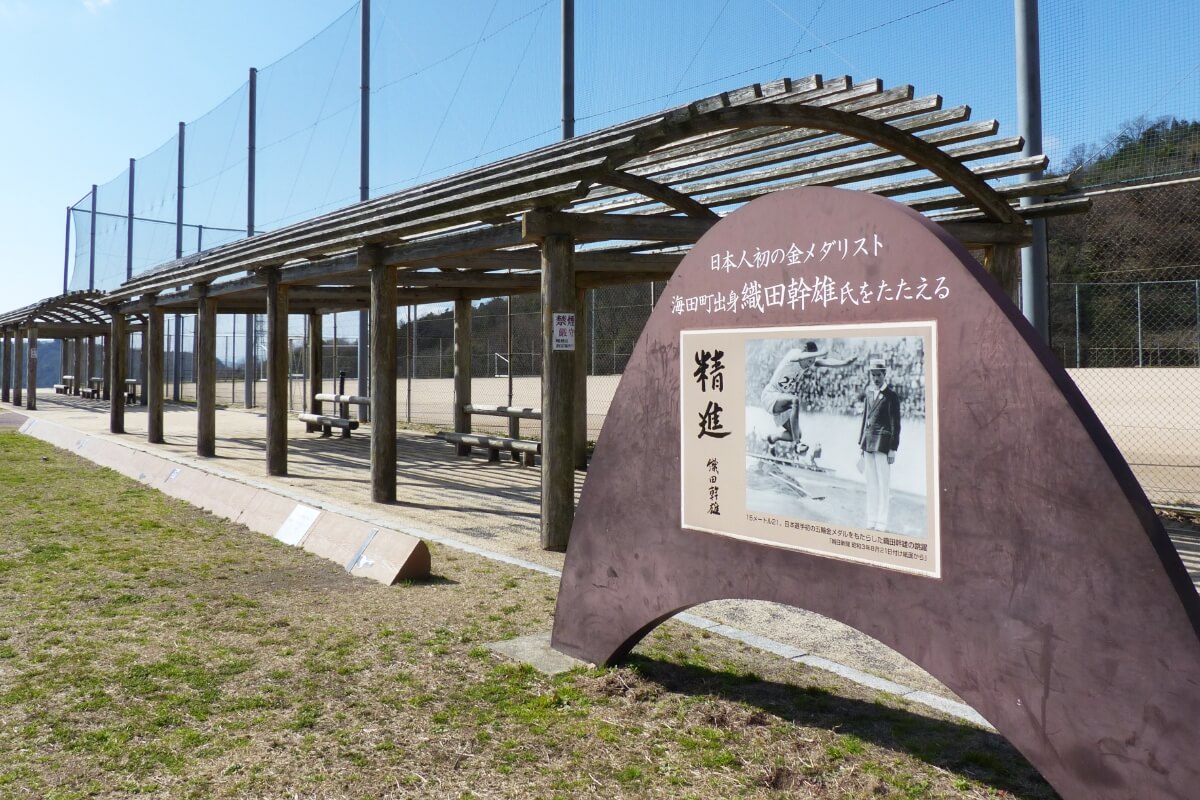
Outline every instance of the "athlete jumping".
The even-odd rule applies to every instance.
[[[773,416],[777,427],[775,432],[768,434],[767,441],[772,456],[779,456],[774,445],[781,441],[791,443],[795,458],[799,458],[807,452],[809,446],[802,443],[802,434],[799,422],[801,406],[800,392],[803,378],[818,368],[842,368],[855,364],[857,357],[833,358],[813,340],[809,340],[801,347],[788,350],[763,389],[760,398],[764,409]],[[814,453],[813,462],[818,454]]]

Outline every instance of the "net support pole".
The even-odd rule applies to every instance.
[[[126,252],[126,281],[131,280],[133,272],[134,211],[135,205],[135,174],[136,162],[135,158],[129,158],[127,221]]]
[[[93,291],[95,287],[96,224],[97,210],[97,187],[94,183],[91,188],[90,215],[89,248],[89,267],[88,290]]]
[[[248,92],[248,141],[247,164],[247,237],[255,236],[256,146],[257,93],[257,69],[252,67],[249,69]],[[255,379],[257,373],[255,331],[255,314],[245,314],[244,381],[243,403],[246,408],[255,406]]]
[[[566,140],[574,137],[575,112],[574,107],[575,72],[574,65],[574,0],[562,0],[562,138]]]
[[[68,291],[69,261],[70,263],[70,236],[72,208],[68,207],[66,213],[66,223],[64,241],[63,281],[63,286],[62,293],[67,295]]]
[[[370,158],[370,35],[371,31],[370,14],[370,0],[361,0],[360,63],[360,202],[369,199]],[[370,397],[370,310],[359,311],[357,362],[358,382],[358,395]],[[359,404],[358,417],[360,421],[369,421],[371,417],[370,406]]]
[[[1042,134],[1042,113],[1038,0],[1014,0],[1016,45],[1018,127],[1024,142],[1022,156],[1040,155],[1043,151]],[[1033,326],[1043,341],[1048,341],[1048,303],[1046,223],[1042,218],[1031,221],[1032,244],[1021,252],[1021,305],[1024,316]],[[1022,209],[1034,206],[1039,202],[1038,198],[1024,196],[1020,201]],[[1022,175],[1021,181],[1028,182],[1041,179],[1041,170]]]
[[[184,188],[185,132],[186,127],[184,122],[179,122],[178,128],[177,175],[176,216],[176,236],[175,257],[181,259],[183,252]]]

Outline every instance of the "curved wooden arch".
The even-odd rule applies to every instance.
[[[696,114],[689,109],[678,113],[679,119],[668,119],[663,131],[639,136],[630,153],[613,162],[614,168],[660,148],[700,135],[718,131],[773,126],[816,129],[823,132],[853,136],[861,141],[877,145],[911,160],[919,167],[925,168],[958,190],[992,220],[1005,223],[1020,223],[1023,219],[989,184],[935,146],[911,133],[863,115],[824,106],[767,102],[759,104],[721,108]]]
[[[101,292],[84,291],[65,294],[43,300],[0,316],[0,327],[9,328],[22,328],[37,326],[39,322],[58,326],[75,324],[88,325],[108,325],[112,317],[102,303],[105,294]]]

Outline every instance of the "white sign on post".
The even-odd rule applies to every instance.
[[[575,313],[554,313],[553,318],[553,351],[575,351]]]

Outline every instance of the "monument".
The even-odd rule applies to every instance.
[[[842,621],[894,648],[939,678],[1005,735],[1065,798],[1188,798],[1200,784],[1200,603],[1186,571],[1126,463],[1074,384],[995,282],[965,249],[935,223],[902,205],[867,193],[810,187],[763,196],[726,217],[696,244],[669,282],[629,363],[599,439],[572,530],[553,631],[553,647],[596,664],[619,660],[653,628],[681,610],[712,599],[743,598],[782,602]]]

